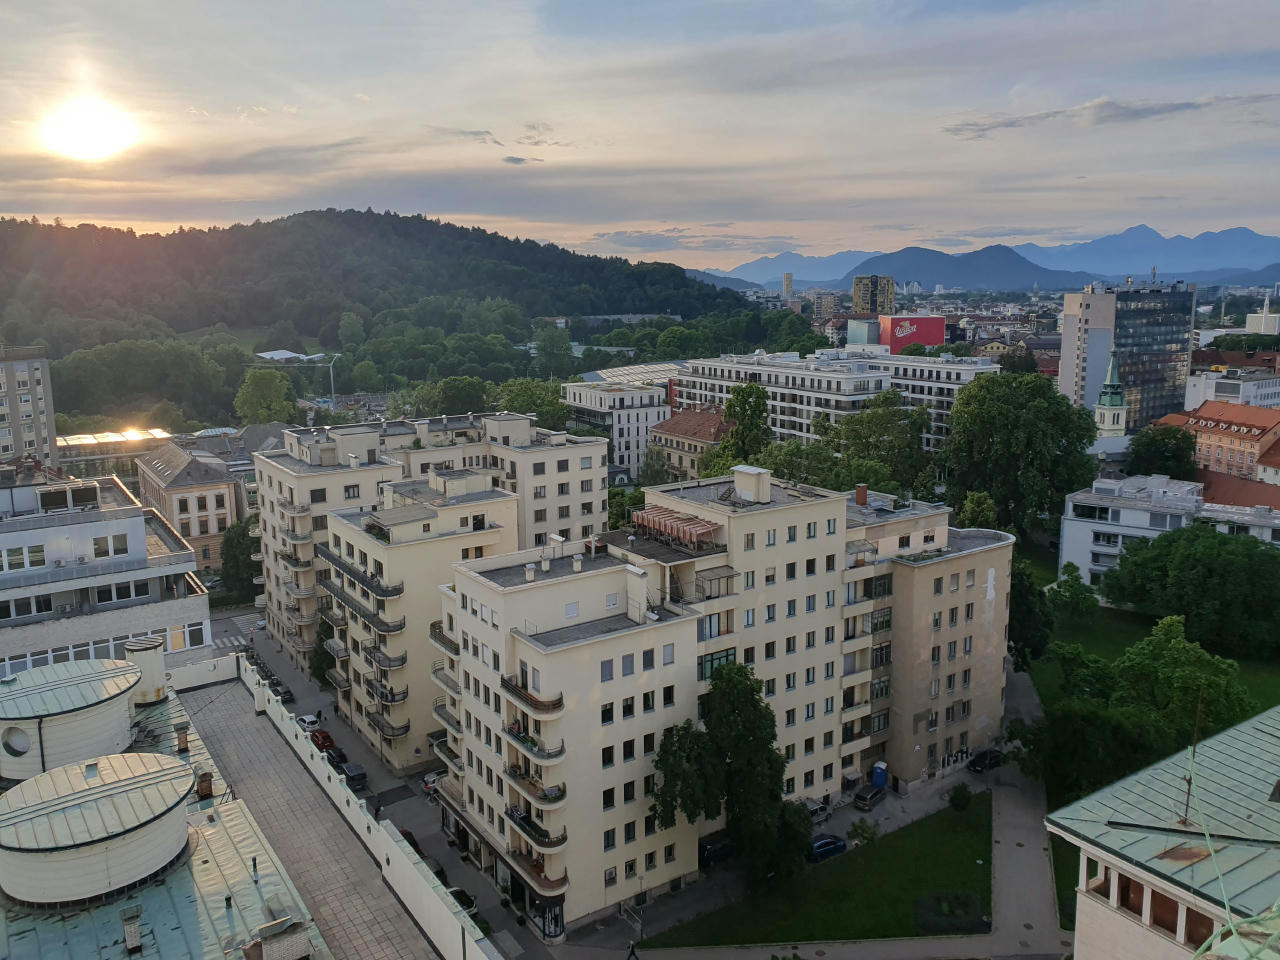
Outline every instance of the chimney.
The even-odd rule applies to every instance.
[[[140,669],[142,676],[132,694],[132,701],[135,706],[146,705],[162,701],[166,698],[165,669],[163,659],[164,640],[160,638],[146,638],[127,641],[125,645],[125,658]]]
[[[573,565],[573,572],[578,573],[582,571],[583,556],[580,552],[573,555],[572,561]]]
[[[544,554],[541,558],[540,562],[541,566],[541,570],[545,573],[550,571],[550,557]]]
[[[865,483],[859,483],[855,489],[855,503],[860,506],[867,506],[868,485]]]
[[[533,582],[535,578],[535,572],[536,566],[532,562],[524,564],[524,574],[525,582]]]
[[[189,748],[188,740],[189,736],[189,728],[190,724],[186,722],[174,723],[174,731],[176,735],[177,744],[176,749],[176,753],[184,753],[188,752]]]
[[[142,950],[141,929],[140,919],[142,910],[141,905],[134,905],[121,909],[120,913],[127,955],[139,954]]]
[[[203,799],[211,798],[213,794],[213,775],[211,771],[204,770],[197,766],[197,775],[196,794],[198,798]]]

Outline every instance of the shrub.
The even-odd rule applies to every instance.
[[[967,783],[960,783],[952,789],[949,795],[949,803],[952,809],[957,812],[961,812],[967,809],[970,805],[972,801],[972,793]]]
[[[878,836],[878,828],[876,824],[864,816],[851,824],[847,833],[847,839],[852,844],[858,844],[865,845],[874,842]]]

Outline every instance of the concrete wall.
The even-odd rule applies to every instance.
[[[225,656],[214,659],[198,661],[192,663],[169,667],[165,674],[166,684],[177,691],[181,691],[237,679],[237,656]],[[241,673],[249,671],[247,664],[238,667]]]
[[[15,757],[6,750],[0,752],[0,778],[24,780],[56,767],[125,751],[132,740],[130,698],[129,694],[123,694],[81,710],[45,717],[42,725],[34,718],[4,723],[6,736],[10,727],[21,728],[27,735],[31,747],[21,756]]]
[[[1078,892],[1074,956],[1082,960],[1168,960],[1172,957],[1190,957],[1192,952],[1158,932],[1143,925],[1140,918],[1120,910],[1114,910],[1091,894]]]

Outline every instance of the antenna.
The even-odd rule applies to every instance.
[[[1198,696],[1196,718],[1191,749],[1189,769],[1193,768],[1195,753],[1198,742],[1202,710],[1204,687],[1202,683]],[[1191,796],[1192,780],[1189,772],[1184,778],[1186,785],[1186,793],[1184,803],[1184,812],[1180,822],[1185,825],[1189,823],[1189,808]]]

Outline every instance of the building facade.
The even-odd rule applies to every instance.
[[[143,503],[158,512],[192,545],[201,572],[210,573],[221,569],[222,536],[228,526],[238,520],[237,484],[222,461],[209,454],[201,456],[199,451],[187,451],[170,442],[157,450],[139,455],[137,459],[139,494]]]
[[[866,275],[868,276],[855,276],[852,287],[852,312],[860,314],[892,315],[894,311],[895,297],[895,289],[892,276]]]
[[[566,927],[679,888],[698,870],[697,838],[719,824],[701,823],[661,830],[647,811],[657,776],[653,763],[663,730],[697,716],[697,701],[718,665],[735,662],[752,666],[776,719],[787,797],[822,799],[860,782],[877,762],[885,762],[891,787],[901,793],[959,767],[971,751],[1000,742],[1012,536],[995,531],[949,529],[947,508],[860,490],[846,494],[777,481],[765,469],[739,466],[731,476],[646,488],[646,506],[632,515],[632,526],[582,543],[457,564],[444,593],[443,633],[456,647],[441,677],[453,718],[434,746],[449,768],[440,792],[455,839],[519,899],[545,940],[560,940]]]
[[[57,467],[59,456],[50,366],[41,347],[0,346],[0,460],[20,456],[33,457]]]
[[[161,638],[168,653],[210,642],[208,594],[196,576],[195,552],[160,515],[140,504],[116,477],[79,481],[61,481],[0,469],[0,550],[4,558],[0,576],[0,674],[71,660],[125,658],[125,644],[134,639]]]
[[[669,418],[671,414],[666,387],[610,383],[566,383],[563,388],[565,402],[573,409],[573,420],[577,425],[606,431],[613,444],[613,464],[626,470],[634,481],[644,460],[651,427]]]
[[[947,421],[959,390],[980,375],[1000,372],[1000,366],[988,356],[974,357],[955,357],[947,356],[936,358],[892,356],[889,385],[901,391],[908,405],[928,407],[930,414],[930,423],[923,440],[926,449],[937,450],[948,435]]]
[[[1112,350],[1116,352],[1120,382],[1124,387],[1128,421],[1125,432],[1133,431],[1183,407],[1190,365],[1191,335],[1195,313],[1195,286],[1180,283],[1166,284],[1088,285],[1083,292],[1064,295],[1059,390],[1076,405],[1092,408],[1102,388]]]
[[[1258,463],[1274,446],[1280,435],[1280,410],[1258,408],[1207,400],[1194,410],[1166,416],[1158,422],[1162,425],[1180,426],[1195,435],[1196,446],[1195,457],[1197,468],[1249,479],[1258,478]]]
[[[651,428],[650,442],[663,450],[670,480],[696,479],[700,476],[698,466],[705,454],[714,449],[728,434],[734,424],[725,420],[721,408],[706,407],[701,409],[691,409],[677,412],[668,419]]]
[[[1188,377],[1184,409],[1191,410],[1210,400],[1273,409],[1280,408],[1280,375],[1272,371],[1256,369],[1225,368],[1192,373]]]

